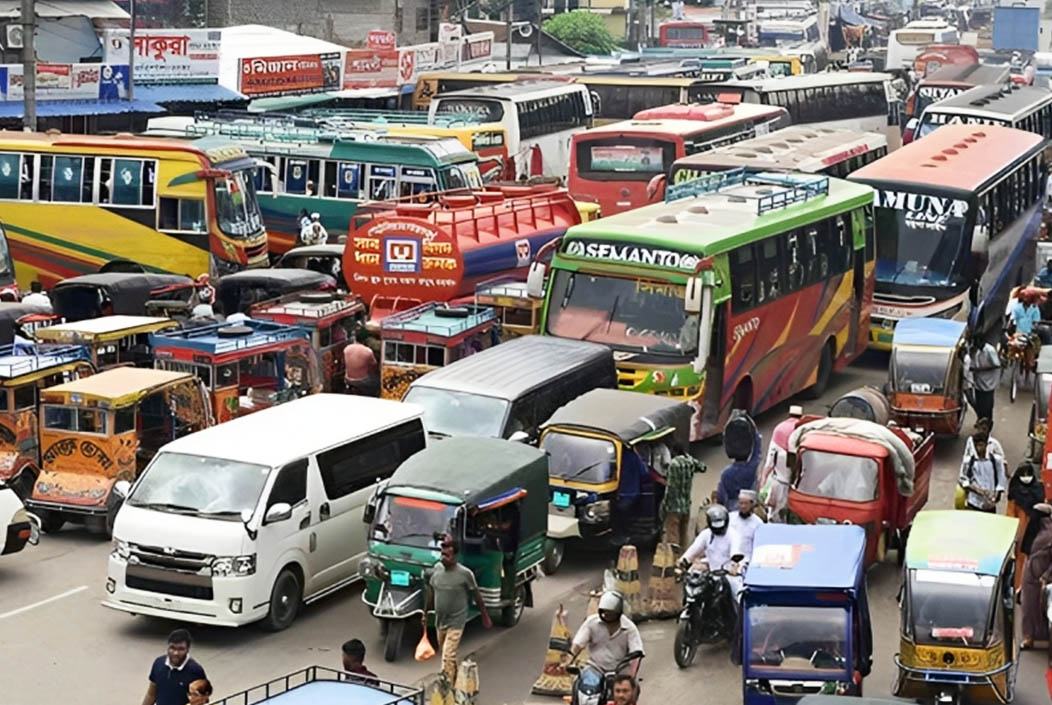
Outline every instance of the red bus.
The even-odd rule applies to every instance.
[[[699,48],[711,46],[710,33],[710,28],[701,22],[687,21],[671,21],[659,25],[659,46],[664,47]]]
[[[907,98],[905,111],[907,118],[919,118],[925,108],[935,102],[958,95],[978,85],[994,85],[1006,83],[1010,78],[1009,66],[996,66],[974,63],[972,64],[953,64],[944,66],[936,71],[930,73],[918,82]]]
[[[670,105],[643,111],[630,120],[613,123],[575,134],[571,144],[568,186],[572,199],[599,204],[603,216],[622,212],[661,200],[661,196],[647,185],[654,177],[667,175],[672,163],[682,157],[766,134],[789,125],[790,119],[786,108],[754,104],[713,103],[704,105]]]

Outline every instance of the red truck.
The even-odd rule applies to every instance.
[[[870,421],[852,418],[803,416],[790,438],[788,452],[792,470],[787,507],[794,519],[807,524],[851,523],[862,527],[867,535],[866,567],[883,560],[887,548],[896,548],[901,564],[910,527],[915,516],[927,502],[933,462],[934,433],[918,433],[893,425],[884,426]]]

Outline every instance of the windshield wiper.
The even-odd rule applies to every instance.
[[[202,516],[224,516],[241,517],[241,510],[220,510],[218,511],[199,511],[198,513]]]
[[[187,513],[200,514],[199,510],[193,507],[171,503],[152,502],[139,504],[133,502],[132,506],[165,511],[169,511],[179,513]]]
[[[573,475],[566,477],[560,478],[567,481],[572,481],[586,472],[604,463],[609,462],[606,460],[600,460],[584,467],[577,471]]]

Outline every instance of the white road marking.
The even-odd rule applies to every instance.
[[[83,585],[65,592],[5,613],[0,614],[0,620],[15,616],[50,603],[73,595],[89,589],[87,585]]]

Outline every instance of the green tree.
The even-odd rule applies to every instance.
[[[552,36],[578,51],[589,54],[608,54],[617,48],[617,42],[606,26],[601,16],[585,10],[574,10],[574,11],[558,14],[544,22],[543,29]]]

